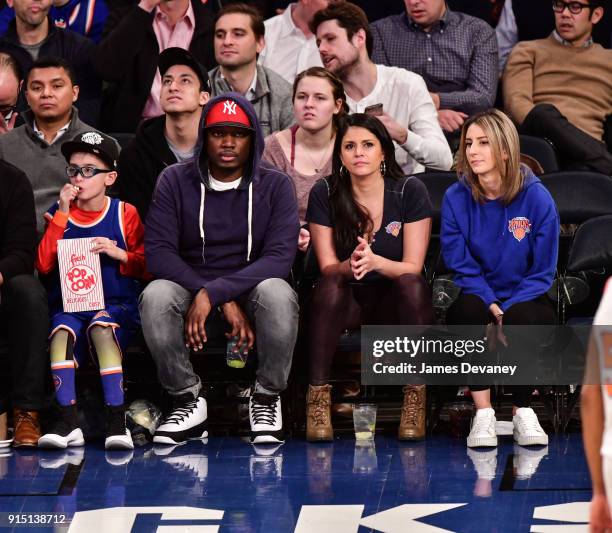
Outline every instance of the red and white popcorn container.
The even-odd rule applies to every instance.
[[[79,312],[99,310],[105,308],[100,258],[97,254],[91,252],[93,238],[79,238],[75,239],[63,239],[58,241],[58,260],[64,312]]]

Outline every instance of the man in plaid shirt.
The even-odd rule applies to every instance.
[[[467,116],[494,106],[498,77],[498,50],[494,30],[483,20],[461,13],[451,11],[446,5],[445,0],[405,0],[406,12],[379,20],[371,25],[374,44],[372,59],[375,63],[404,68],[422,76],[437,108],[440,125],[447,135],[458,132]]]

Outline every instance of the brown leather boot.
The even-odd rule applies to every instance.
[[[331,421],[331,385],[323,385],[319,386],[309,385],[307,399],[307,434],[306,436],[308,441],[333,441],[333,429]]]
[[[404,395],[399,428],[398,435],[399,440],[415,441],[424,439],[426,431],[425,425],[426,411],[426,390],[425,385],[408,385],[403,388]]]
[[[36,447],[39,439],[41,436],[41,430],[39,420],[39,413],[36,411],[28,411],[15,408],[13,412],[14,426],[14,438],[13,447]]]

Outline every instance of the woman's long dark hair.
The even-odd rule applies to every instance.
[[[347,170],[342,165],[340,156],[342,143],[349,127],[360,127],[368,130],[380,141],[383,152],[386,169],[385,178],[400,179],[405,176],[395,157],[395,146],[384,125],[374,116],[361,113],[346,116],[341,123],[336,136],[332,159],[332,174],[329,179],[330,183],[330,202],[334,223],[333,234],[337,254],[340,260],[346,259],[358,244],[357,237],[373,231],[373,221],[365,208],[356,201],[353,195],[351,178]]]

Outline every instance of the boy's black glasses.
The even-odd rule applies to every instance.
[[[66,173],[67,177],[71,178],[75,178],[79,173],[83,178],[87,179],[91,178],[98,174],[103,173],[112,172],[112,169],[102,169],[91,166],[86,166],[80,167],[76,165],[70,165],[66,167]]]

